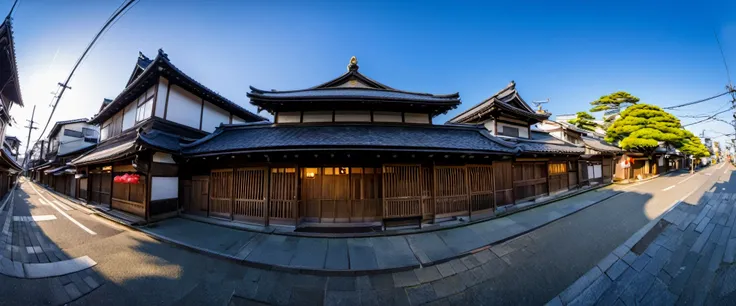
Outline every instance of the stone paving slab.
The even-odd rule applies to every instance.
[[[717,192],[711,196],[707,194],[696,204],[679,203],[670,211],[663,215],[660,219],[668,221],[666,227],[646,248],[640,255],[630,251],[660,218],[654,220],[647,226],[605,258],[595,267],[550,301],[547,305],[613,305],[617,304],[630,305],[714,305],[733,304],[736,298],[736,267],[733,263],[736,243],[731,237],[736,230],[733,222],[736,211],[736,193]]]
[[[409,234],[368,237],[338,238],[320,238],[252,232],[181,218],[177,218],[161,221],[152,226],[137,228],[155,238],[183,245],[195,250],[242,261],[255,266],[294,270],[303,272],[368,273],[408,270],[422,266],[431,266],[471,254],[476,251],[520,235],[618,194],[619,190],[603,189],[594,190],[542,206],[523,211],[504,217],[458,227]],[[496,247],[496,255],[501,251]]]

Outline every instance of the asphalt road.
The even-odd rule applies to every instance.
[[[42,232],[69,257],[89,256],[98,263],[92,270],[103,281],[101,286],[71,303],[81,305],[151,305],[194,304],[227,305],[234,290],[242,286],[246,268],[237,264],[192,252],[151,239],[145,235],[92,215],[80,206],[68,211],[53,205],[44,205],[40,198],[54,199],[43,190],[34,190],[29,183],[23,183],[13,197],[15,207],[14,215],[54,215],[57,219],[37,222]],[[464,294],[473,297],[473,301],[496,305],[536,305],[545,303],[578,278],[645,224],[668,209],[680,199],[692,204],[708,190],[715,188],[727,192],[736,192],[736,186],[729,181],[733,173],[731,165],[721,164],[707,168],[692,175],[683,173],[669,175],[639,184],[612,187],[626,192],[517,238],[512,243],[522,246],[508,263],[509,267],[496,277],[468,289]],[[0,305],[50,305],[51,283],[48,279],[30,280],[0,276]],[[0,213],[0,220],[4,220],[6,210]]]

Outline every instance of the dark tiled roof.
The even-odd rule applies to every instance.
[[[112,145],[98,147],[75,159],[70,162],[73,165],[78,166],[91,164],[111,161],[125,157],[136,151],[135,146],[137,141],[133,140],[130,140],[125,142],[119,142]]]
[[[605,153],[621,153],[624,151],[619,148],[613,145],[606,142],[602,139],[595,138],[584,136],[582,137],[584,144],[594,150]]]
[[[485,100],[460,113],[448,121],[452,123],[463,123],[470,122],[473,118],[486,113],[490,110],[497,107],[517,115],[533,118],[541,121],[547,119],[550,114],[540,114],[535,112],[521,97],[515,87],[515,83],[512,81],[507,87]]]
[[[7,38],[2,40],[2,44],[7,48],[8,56],[4,57],[8,60],[7,66],[0,68],[0,71],[3,75],[3,81],[4,86],[0,89],[5,96],[6,97],[18,105],[23,106],[23,101],[20,88],[16,57],[11,18],[8,16],[0,25],[0,36]],[[4,83],[10,80],[12,80],[10,83]]]
[[[230,125],[221,127],[213,134],[191,144],[183,146],[183,154],[188,155],[204,155],[222,152],[267,151],[297,149],[344,149],[349,148],[375,150],[404,150],[494,153],[512,154],[516,151],[513,145],[491,136],[486,130],[474,127],[440,126],[337,125],[276,125],[255,124],[251,125]]]
[[[74,119],[61,121],[57,121],[53,127],[50,131],[48,135],[49,139],[55,135],[60,131],[61,127],[68,124],[81,123],[87,122],[89,120],[86,118],[80,118],[78,119]]]
[[[544,132],[531,131],[531,139],[517,138],[510,139],[513,141],[517,142],[517,146],[521,152],[528,153],[541,153],[564,154],[582,154],[586,152],[583,146],[574,145],[555,138],[548,133]]]
[[[443,95],[436,95],[420,93],[416,93],[393,90],[387,90],[367,88],[336,88],[312,89],[293,91],[266,91],[251,87],[252,92],[248,93],[249,98],[258,97],[277,99],[331,99],[338,100],[346,98],[353,99],[373,99],[388,100],[405,101],[409,102],[416,101],[432,103],[433,102],[440,102],[459,103],[459,94]]]
[[[171,134],[163,132],[156,130],[152,130],[146,133],[143,133],[138,136],[138,140],[143,143],[149,146],[169,152],[179,152],[181,149],[180,142],[181,144],[181,137]]]
[[[16,171],[20,171],[22,170],[22,166],[12,157],[12,153],[5,148],[3,146],[1,153],[2,160],[6,163],[9,168],[14,170]]]
[[[311,105],[310,108],[317,109],[324,107],[328,109],[353,109],[357,107],[366,109],[368,104],[380,103],[407,110],[408,103],[414,106],[421,105],[423,110],[414,109],[415,111],[424,113],[428,111],[434,115],[446,112],[457,107],[460,103],[459,93],[439,95],[398,90],[380,83],[367,77],[359,72],[357,63],[350,62],[347,72],[332,80],[317,86],[306,89],[285,91],[271,90],[262,90],[251,86],[251,90],[248,94],[252,104],[273,113],[279,111],[289,111],[302,110],[305,106],[301,103],[320,104],[317,106]],[[326,103],[331,103],[328,108]]]
[[[147,82],[154,84],[159,81],[157,77],[163,71],[172,75],[178,79],[178,84],[182,86],[188,86],[195,89],[199,92],[194,94],[204,96],[205,100],[228,111],[246,121],[260,121],[266,119],[253,113],[238,105],[195,80],[186,74],[171,63],[166,53],[159,49],[158,54],[135,79],[133,79],[119,95],[115,99],[90,120],[90,122],[97,123],[107,119],[121,109],[131,101],[151,86],[143,88],[138,85],[143,85]],[[140,56],[137,64],[140,65]],[[156,69],[157,66],[162,69]]]

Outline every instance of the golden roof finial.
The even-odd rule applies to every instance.
[[[358,68],[358,61],[356,57],[357,56],[352,56],[349,63],[347,67],[348,71],[355,70],[359,69]]]

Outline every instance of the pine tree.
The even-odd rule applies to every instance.
[[[604,122],[603,129],[608,129],[621,111],[621,109],[632,105],[636,105],[640,100],[638,97],[634,96],[627,92],[623,91],[619,91],[608,95],[602,96],[596,100],[589,103],[593,106],[589,112],[604,112],[603,118]]]
[[[617,142],[622,149],[627,150],[637,151],[645,153],[652,153],[658,146],[660,142],[667,142],[679,147],[684,140],[686,131],[682,129],[680,121],[673,115],[666,112],[657,106],[645,104],[637,104],[629,107],[621,113],[621,117],[613,123],[607,130],[606,141],[613,143]]]
[[[576,118],[568,121],[579,128],[590,131],[594,131],[599,125],[594,121],[595,117],[586,112],[576,112]]]

